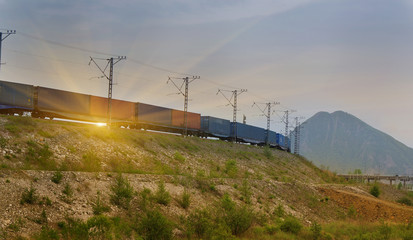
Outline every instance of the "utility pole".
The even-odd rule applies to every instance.
[[[294,144],[294,154],[300,155],[300,146],[301,132],[302,124],[299,120],[299,119],[303,119],[303,117],[296,117],[295,119],[296,123],[295,132],[294,130],[295,135]]]
[[[189,83],[190,83],[197,79],[200,79],[200,76],[192,76],[191,79],[189,77],[179,78],[168,77],[168,79],[167,83],[172,82],[174,86],[178,89],[179,93],[177,94],[182,94],[184,97],[184,136],[187,136],[187,121],[188,103],[188,93]],[[172,80],[175,79],[179,79],[183,80],[182,84],[179,88],[177,84]],[[185,88],[183,93],[182,89],[185,84]]]
[[[107,123],[109,128],[111,125],[112,119],[112,97],[113,77],[113,68],[115,64],[122,60],[126,60],[126,56],[120,56],[116,58],[103,59],[99,58],[94,58],[90,57],[89,66],[92,61],[95,64],[98,69],[102,72],[103,76],[104,77],[108,80],[109,84],[108,93],[108,109],[107,113],[108,123]],[[95,59],[98,60],[104,60],[108,62],[103,70],[96,62]],[[109,77],[106,73],[106,70],[109,65]]]
[[[252,107],[257,106],[257,107],[263,114],[267,119],[266,139],[265,141],[267,146],[268,144],[269,146],[269,140],[270,124],[271,110],[271,106],[273,105],[277,105],[281,103],[277,102],[273,102],[263,103],[258,103],[254,102],[252,106]],[[265,108],[264,109],[260,108],[261,107],[257,104],[265,104]],[[265,112],[267,109],[267,115]]]
[[[2,44],[3,40],[4,40],[9,36],[12,34],[16,34],[16,30],[7,30],[4,32],[0,31],[0,66],[2,65],[1,60],[1,54]],[[3,35],[3,34],[5,34],[4,38]]]
[[[233,129],[234,133],[233,142],[236,142],[237,138],[237,126],[236,128],[237,122],[237,97],[241,94],[248,91],[247,90],[247,89],[233,90],[234,91],[218,89],[217,96],[220,92],[233,108]],[[222,92],[231,92],[232,94],[230,98],[229,98]],[[233,103],[231,102],[232,100],[233,98]]]
[[[295,118],[296,123],[296,127],[294,133],[295,133],[294,140],[294,154],[299,154],[299,127],[300,129],[299,124],[298,117]]]
[[[286,110],[285,112],[284,110],[284,115],[285,131],[285,137],[288,137],[291,141],[291,138],[289,136],[289,113],[297,112],[294,110]],[[288,141],[285,141],[285,147],[288,148]]]

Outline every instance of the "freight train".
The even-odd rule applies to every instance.
[[[0,113],[5,114],[17,114],[22,115],[29,112],[32,117],[39,118],[59,118],[93,122],[107,122],[109,99],[102,97],[84,94],[37,86],[3,81],[0,81]],[[273,131],[267,132],[265,129],[250,125],[227,120],[210,116],[201,116],[201,114],[191,112],[187,112],[187,134],[205,137],[212,137],[224,140],[234,140],[255,145],[264,145],[268,143],[270,146],[289,151],[290,147],[290,142],[289,138]],[[139,102],[132,102],[115,99],[112,99],[111,116],[112,124],[119,127],[153,130],[176,133],[182,133],[184,130],[184,112],[182,111],[148,104]]]

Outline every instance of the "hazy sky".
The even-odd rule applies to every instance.
[[[184,77],[176,73],[187,73],[202,76],[191,84],[189,110],[232,120],[232,109],[221,95],[216,95],[218,88],[230,90],[241,87],[249,91],[239,96],[239,122],[246,115],[248,123],[264,127],[267,121],[256,107],[251,108],[253,102],[277,101],[282,103],[274,108],[277,112],[273,116],[272,129],[278,131],[284,128],[279,118],[287,108],[299,111],[294,116],[310,117],[319,111],[331,111],[341,110],[351,113],[374,127],[387,133],[413,148],[413,108],[412,104],[413,76],[413,0],[198,0],[118,0],[70,0],[0,0],[0,28],[17,30],[17,34],[9,37],[3,42],[2,61],[6,63],[0,69],[0,79],[103,96],[107,96],[107,83],[93,65],[89,66],[89,56],[104,58],[111,57],[100,53],[127,56],[127,60],[115,64],[115,77],[114,98],[149,103],[179,109],[183,109],[183,96],[177,95],[174,86],[166,83],[169,76]]]

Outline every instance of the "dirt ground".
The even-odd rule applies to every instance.
[[[411,207],[396,203],[387,201],[370,196],[365,192],[359,189],[344,189],[337,187],[318,187],[319,192],[327,196],[332,200],[342,207],[347,208],[350,212],[353,208],[356,212],[357,217],[360,217],[368,221],[374,222],[384,220],[384,221],[401,222],[410,222],[413,218],[413,207]]]

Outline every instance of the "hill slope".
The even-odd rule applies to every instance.
[[[371,203],[369,199],[349,206],[341,203],[341,199],[348,199],[347,194],[349,190],[368,195],[368,186],[353,186],[349,188],[332,184],[343,181],[330,172],[321,170],[303,158],[278,150],[220,141],[125,129],[113,129],[79,124],[0,115],[0,207],[0,239],[142,239],[198,239],[253,239],[308,239],[311,234],[310,225],[315,222],[325,224],[354,217],[351,210],[364,208]],[[407,196],[406,192],[392,188],[391,194],[383,193],[384,199],[392,201]],[[386,208],[390,214],[385,219],[396,222],[405,222],[404,215],[395,217],[390,213],[398,206]],[[290,232],[290,225],[307,225],[299,232]],[[401,207],[408,214],[413,211],[412,207]],[[354,227],[350,227],[347,235],[351,235]],[[328,191],[336,186],[340,191]],[[375,229],[379,229],[381,225],[375,225]],[[365,218],[369,221],[376,221],[371,218]],[[163,238],[158,234],[166,234]],[[351,239],[340,237],[336,239]]]
[[[412,174],[413,170],[413,150],[390,136],[378,130],[373,128],[354,116],[341,111],[338,111],[330,114],[326,112],[319,112],[305,122],[304,128],[302,130],[301,146],[300,150],[301,154],[318,165],[328,166],[332,170],[336,170],[341,173],[346,173],[355,169],[360,169],[364,172],[375,174]]]

